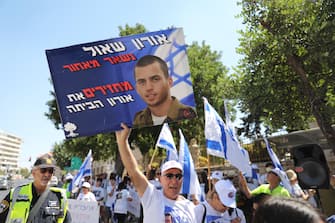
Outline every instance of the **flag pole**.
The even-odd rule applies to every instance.
[[[149,165],[151,167],[153,161],[156,153],[158,149],[157,145],[156,147],[155,145],[155,149],[151,158]]]
[[[208,167],[207,175],[208,177],[208,186],[210,192],[211,190],[211,182],[210,178],[211,174],[210,167],[210,156],[207,152]]]

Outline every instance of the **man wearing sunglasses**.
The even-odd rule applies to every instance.
[[[130,134],[130,130],[123,122],[121,125],[122,130],[116,132],[116,136],[120,155],[123,163],[135,187],[137,192],[141,199],[142,206],[143,206],[144,223],[160,222],[164,222],[166,215],[170,216],[174,223],[193,223],[197,222],[196,217],[195,205],[190,201],[181,196],[180,193],[183,180],[183,170],[181,164],[176,161],[169,161],[163,164],[161,170],[160,182],[162,186],[161,190],[156,189],[154,185],[150,183],[147,178],[138,167],[135,157],[132,153],[128,142],[128,138]]]
[[[267,173],[267,180],[268,184],[262,184],[256,188],[252,190],[250,190],[247,184],[247,182],[244,176],[243,176],[241,172],[239,174],[239,179],[242,191],[243,191],[247,198],[250,198],[255,195],[263,193],[272,195],[277,196],[290,197],[290,195],[287,189],[286,189],[282,186],[280,184],[282,180],[283,174],[287,174],[286,173],[277,168],[276,168],[269,170]]]
[[[39,157],[34,164],[31,173],[34,179],[33,182],[19,186],[11,190],[4,200],[1,203],[0,218],[0,222],[9,223],[13,222],[26,223],[36,222],[41,223],[71,223],[71,217],[68,211],[68,206],[64,189],[53,187],[49,187],[49,183],[56,167],[54,160],[46,154],[45,156]]]

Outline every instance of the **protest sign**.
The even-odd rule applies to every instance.
[[[195,104],[185,44],[183,30],[179,28],[164,30],[110,39],[50,50],[46,50],[47,58],[56,95],[57,103],[66,138],[94,135],[98,133],[110,132],[121,129],[120,124],[122,122],[132,127],[135,114],[145,108],[146,104],[136,91],[136,85],[134,75],[134,68],[138,60],[145,55],[154,55],[159,57],[167,63],[170,75],[174,81],[170,93],[183,104],[194,108]]]
[[[72,221],[72,223],[87,223],[98,222],[99,220],[99,207],[97,203],[98,202],[94,202],[82,201],[72,199],[68,199],[69,207],[69,211],[71,215]]]

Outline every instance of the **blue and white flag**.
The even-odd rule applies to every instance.
[[[224,158],[230,162],[234,166],[247,176],[251,176],[251,167],[249,163],[249,159],[245,152],[241,147],[232,129],[231,129],[224,123],[222,119],[216,111],[208,102],[206,98],[202,98],[204,99],[205,114],[205,132],[207,151],[208,154]]]
[[[90,149],[89,152],[87,156],[81,166],[78,172],[71,183],[69,187],[69,191],[72,191],[73,186],[74,187],[78,187],[80,183],[85,176],[91,176],[92,174],[92,163],[93,161],[92,152]]]
[[[229,113],[225,101],[224,103],[225,115],[227,140],[226,140],[228,148],[232,148],[228,150],[227,151],[227,156],[230,162],[235,166],[241,170],[246,176],[251,177],[252,175],[252,171],[251,164],[248,151],[241,147],[240,143],[235,133],[235,129],[231,121]],[[239,151],[241,152],[236,152]]]
[[[205,120],[205,135],[206,141],[207,153],[211,155],[216,156],[227,159],[226,153],[227,147],[225,147],[226,143],[225,125],[222,119],[213,107],[210,105],[205,97],[203,97],[204,102]]]
[[[169,127],[167,123],[164,123],[157,141],[156,146],[159,147],[166,149],[167,153],[167,156],[165,162],[169,160],[174,160],[178,161],[178,155],[177,151],[172,134]]]
[[[264,136],[264,139],[268,153],[271,159],[273,164],[274,164],[274,167],[280,170],[280,175],[281,181],[284,187],[291,193],[292,190],[291,187],[289,180],[286,173],[283,168],[277,156],[273,150],[272,149],[267,139]]]
[[[183,180],[181,193],[183,194],[194,195],[196,196],[198,200],[201,200],[201,189],[197,174],[195,170],[194,163],[187,144],[183,135],[182,131],[179,129],[180,140],[179,155],[179,161],[181,164],[183,168]]]

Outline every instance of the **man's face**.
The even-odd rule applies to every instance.
[[[170,95],[170,89],[172,85],[172,77],[166,78],[164,75],[163,71],[162,71],[158,62],[153,63],[143,67],[136,67],[135,72],[136,88],[137,92],[146,103],[150,107],[156,107],[162,104],[169,99]]]
[[[168,198],[172,200],[176,200],[177,199],[180,192],[181,187],[182,183],[182,179],[183,179],[181,170],[174,168],[170,169],[169,169],[163,172],[160,178],[160,180],[163,190],[164,195]]]
[[[213,200],[212,204],[214,209],[219,212],[223,212],[222,213],[226,211],[228,208],[228,207],[224,205],[221,201],[217,192],[216,191],[213,195]]]
[[[42,168],[38,167],[32,170],[32,174],[34,178],[34,183],[35,187],[40,188],[47,187],[49,181],[50,181],[54,171],[54,168],[50,167],[46,168]]]
[[[278,184],[280,181],[280,177],[274,173],[272,172],[268,172],[267,175],[267,181],[271,184]]]

